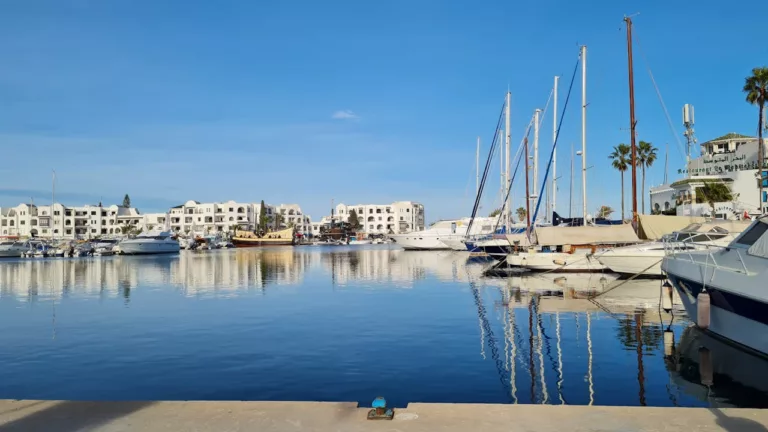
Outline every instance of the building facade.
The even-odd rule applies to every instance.
[[[368,234],[396,234],[424,230],[425,224],[424,205],[411,201],[399,201],[389,204],[368,204],[348,205],[341,203],[335,207],[335,219],[349,222],[349,218],[354,210],[362,231]]]
[[[188,201],[169,210],[170,230],[183,234],[196,233],[203,234],[229,232],[237,228],[255,230],[261,219],[261,203],[246,203],[231,201],[220,203],[201,203],[197,201]],[[269,230],[283,229],[294,226],[298,232],[303,234],[311,232],[311,220],[309,216],[304,215],[299,204],[282,204],[275,206],[265,204],[267,224]]]
[[[58,203],[52,205],[37,205],[29,203],[23,203],[13,207],[0,209],[0,235],[10,237],[33,237],[67,239],[84,239],[112,235],[120,235],[131,229],[138,229],[143,219],[137,209],[113,205],[107,207],[99,205],[87,205],[80,207],[68,207]]]
[[[758,169],[758,138],[730,133],[701,144],[701,156],[690,160],[685,168],[678,169],[676,173],[684,177],[680,180],[650,188],[651,211],[655,213],[665,212],[685,216],[714,216],[729,218],[738,218],[746,212],[751,215],[768,213],[768,192],[759,197],[759,181],[768,191],[768,166],[762,161],[762,169]],[[714,210],[699,191],[709,183],[724,184],[732,194],[732,201],[714,203]]]

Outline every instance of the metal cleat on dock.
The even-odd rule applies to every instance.
[[[392,420],[394,416],[394,410],[391,408],[387,408],[386,401],[384,397],[376,397],[372,403],[372,409],[368,412],[367,419],[370,420]]]

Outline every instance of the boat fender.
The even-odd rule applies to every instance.
[[[704,289],[698,294],[697,299],[697,326],[701,329],[708,329],[710,324],[710,296],[708,292]]]
[[[705,347],[701,347],[698,352],[699,356],[699,368],[700,380],[701,384],[709,387],[714,384],[713,379],[713,375],[712,358],[711,353],[709,349]]]
[[[673,330],[671,328],[667,328],[663,333],[664,349],[664,353],[665,357],[670,357],[674,355],[675,343],[675,338]]]
[[[566,261],[561,259],[555,259],[557,260],[553,260],[554,264],[561,266],[562,266],[566,265]]]
[[[661,303],[662,308],[666,313],[670,313],[672,309],[673,288],[667,279],[662,285],[661,290],[662,288],[662,305]]]

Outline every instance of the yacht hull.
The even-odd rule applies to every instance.
[[[252,247],[271,246],[290,246],[294,244],[293,240],[281,239],[247,239],[233,238],[232,242],[236,248]]]
[[[606,270],[606,266],[600,263],[593,254],[579,253],[545,252],[538,252],[534,253],[527,253],[511,254],[506,257],[508,266],[525,268],[534,271],[575,272],[593,272]]]
[[[447,250],[450,248],[446,244],[439,240],[439,237],[435,236],[420,236],[419,233],[408,233],[410,234],[391,235],[390,238],[394,240],[396,244],[406,250]]]
[[[598,261],[613,272],[623,274],[634,275],[642,272],[643,275],[662,277],[661,264],[664,255],[662,250],[657,254],[618,254],[613,251],[608,251],[598,257]]]
[[[125,255],[165,254],[178,253],[180,248],[177,242],[166,242],[136,241],[129,242],[122,242],[119,247],[121,253]]]
[[[710,269],[706,269],[704,278],[702,278],[702,269],[697,262],[672,256],[664,259],[662,268],[666,273],[668,279],[678,293],[689,317],[694,322],[698,322],[698,296],[704,287],[703,280],[707,280],[706,289],[710,297],[709,331],[738,344],[759,352],[768,356],[768,303],[735,292],[724,287],[727,286],[742,287],[749,285],[751,276],[731,271],[716,274]]]

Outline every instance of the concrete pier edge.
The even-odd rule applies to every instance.
[[[447,431],[498,432],[521,431],[557,432],[568,431],[712,431],[749,432],[768,431],[768,410],[750,409],[624,407],[588,406],[473,404],[412,403],[405,408],[396,409],[395,420],[366,421],[367,408],[358,408],[356,403],[322,402],[153,401],[119,402],[0,400],[0,432],[75,431],[117,432],[130,431],[157,432],[179,431],[214,432],[267,431],[412,431],[416,432]]]

